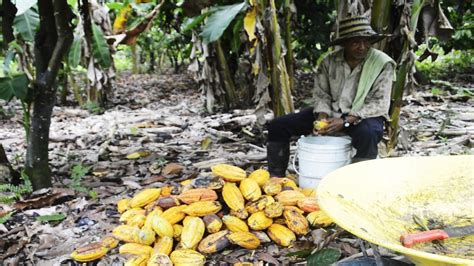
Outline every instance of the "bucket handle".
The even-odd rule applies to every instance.
[[[296,164],[296,159],[298,151],[298,149],[296,149],[294,156],[293,154],[292,165],[294,170],[298,175],[299,176],[301,175],[299,171],[297,170],[296,166],[295,162]]]

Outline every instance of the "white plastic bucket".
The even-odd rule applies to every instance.
[[[353,150],[350,137],[313,136],[302,136],[297,142],[297,150],[293,160],[293,164],[294,170],[299,174],[299,186],[303,188],[316,188],[323,177],[334,170],[335,170],[350,163],[353,155]],[[296,168],[295,161],[298,156],[299,172]]]

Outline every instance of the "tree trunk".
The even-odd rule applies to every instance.
[[[72,30],[69,23],[72,17],[72,13],[66,1],[67,0],[39,0],[38,5],[40,20],[40,26],[35,38],[35,59],[36,77],[34,85],[35,96],[33,100],[33,109],[25,165],[25,170],[31,181],[34,189],[38,189],[52,186],[51,173],[48,154],[49,132],[52,112],[56,98],[56,86],[55,81],[64,55],[68,50],[72,43],[73,37]]]
[[[2,32],[4,40],[3,39],[4,48],[8,48],[8,43],[14,40],[15,39],[13,29],[13,21],[15,17],[17,10],[15,6],[11,1],[12,0],[5,0],[3,1],[2,28]]]

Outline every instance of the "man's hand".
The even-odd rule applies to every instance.
[[[322,135],[328,134],[332,134],[337,132],[343,129],[344,120],[341,118],[329,118],[327,121],[329,124],[325,127],[319,130],[315,135],[321,134]]]

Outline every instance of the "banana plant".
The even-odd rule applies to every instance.
[[[285,44],[291,44],[291,37],[289,25],[291,16],[288,12],[285,28],[286,35],[284,40],[281,33],[281,27],[278,21],[277,8],[275,1],[259,0],[207,8],[202,10],[202,14],[191,19],[184,26],[184,31],[194,28],[203,23],[200,35],[202,41],[195,38],[195,47],[192,60],[192,69],[198,71],[201,66],[201,73],[198,77],[202,88],[207,98],[206,107],[211,113],[216,96],[220,98],[222,104],[228,109],[242,104],[242,100],[257,103],[257,115],[263,119],[264,108],[270,103],[276,116],[292,112],[294,108],[291,93],[293,81],[288,72],[287,64],[293,66],[292,49],[286,49]],[[244,70],[235,67],[235,63],[240,61],[252,66]],[[292,2],[286,1],[283,7],[290,8]],[[248,80],[249,89],[245,91],[245,84],[242,80]],[[289,51],[290,55],[285,58],[285,51]],[[241,76],[245,77],[238,81],[239,71]],[[198,53],[204,58],[199,59]],[[239,81],[239,88],[235,85]],[[248,95],[243,97],[237,95]]]

